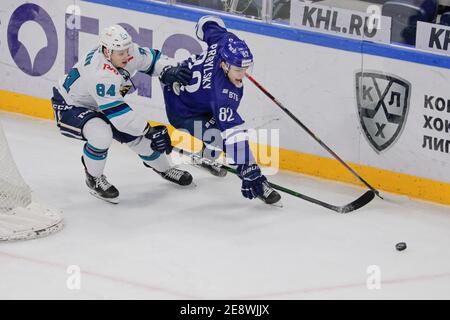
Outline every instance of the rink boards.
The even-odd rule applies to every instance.
[[[279,25],[269,25],[228,15],[222,15],[227,26],[249,44],[255,57],[253,76],[263,85],[338,155],[353,166],[370,184],[379,189],[450,205],[449,149],[450,113],[450,58],[444,55],[422,52],[415,49],[341,37]],[[164,54],[181,59],[201,51],[205,46],[194,37],[195,22],[204,12],[141,1],[109,1],[105,0],[85,1],[23,1],[3,0],[0,15],[0,58],[1,64],[0,109],[48,119],[54,118],[49,101],[52,85],[85,53],[96,45],[99,30],[113,23],[119,23],[131,29],[132,38],[142,46],[161,48]],[[257,128],[254,148],[266,153],[265,145],[272,145],[272,156],[262,155],[263,163],[288,170],[356,184],[357,180],[253,85],[247,81],[240,111],[249,128]],[[140,75],[133,79],[139,90],[127,97],[129,103],[151,121],[167,123],[161,90],[158,79]]]

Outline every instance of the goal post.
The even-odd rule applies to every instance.
[[[11,154],[2,126],[0,121],[0,241],[10,241],[31,239],[46,236],[60,230],[63,226],[63,220],[59,211],[50,208],[36,200],[30,187],[26,184],[17,167]]]

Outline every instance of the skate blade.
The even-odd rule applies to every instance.
[[[113,198],[105,198],[101,196],[97,193],[96,192],[91,190],[91,191],[88,192],[95,197],[104,201],[114,204],[118,204],[119,202],[119,197]]]
[[[274,207],[283,208],[283,203],[280,201],[278,201],[278,202],[270,204],[268,203],[264,203],[266,204]]]
[[[264,204],[275,207],[282,208],[283,208],[283,204],[280,199],[277,202],[273,203],[267,203],[262,197],[258,197],[258,199],[260,199]]]
[[[209,170],[207,169],[210,173],[211,174],[217,177],[221,177],[220,178],[227,176],[228,172],[229,171],[224,170],[224,169],[219,171]]]
[[[170,183],[176,188],[185,189],[190,189],[190,188],[194,189],[198,187],[198,186],[193,180],[190,184],[186,185],[181,185],[171,181],[167,181]]]
[[[215,172],[208,171],[212,174],[212,175],[217,177],[222,178],[226,176],[227,176],[227,171]]]

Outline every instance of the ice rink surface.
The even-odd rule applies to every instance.
[[[143,166],[138,157],[124,145],[114,143],[110,150],[105,174],[121,193],[121,203],[115,206],[89,196],[80,159],[83,143],[60,135],[53,122],[0,112],[0,117],[15,160],[26,181],[42,201],[63,211],[65,229],[49,237],[30,241],[0,244],[0,299],[335,299],[450,299],[450,208],[388,194],[392,201],[374,200],[364,208],[345,216],[282,193],[284,208],[271,207],[257,200],[249,201],[240,196],[240,180],[231,174],[224,178],[216,178],[196,168],[185,166],[193,175],[197,186],[184,188],[171,184]],[[346,204],[363,193],[365,189],[296,174],[280,172],[269,180],[295,190],[337,205]],[[78,266],[81,271],[80,290],[70,290],[67,285],[74,279],[71,266]],[[395,243],[405,241],[409,247],[403,252],[395,251]],[[367,282],[377,288],[376,275],[381,280],[379,289],[368,289]]]

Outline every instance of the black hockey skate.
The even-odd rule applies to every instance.
[[[111,203],[115,204],[119,204],[119,191],[112,185],[108,182],[105,175],[101,175],[100,177],[95,177],[89,174],[84,163],[84,159],[82,157],[82,162],[85,168],[86,180],[86,184],[89,188],[92,195],[98,198]]]
[[[219,177],[225,177],[227,174],[227,170],[226,170],[222,167],[220,165],[213,163],[212,160],[207,159],[209,158],[203,158],[202,156],[203,152],[199,152],[201,153],[194,154],[192,160],[193,158],[193,165],[204,169],[213,175]],[[211,164],[207,163],[207,162],[211,161]]]
[[[264,191],[263,196],[259,197],[259,199],[260,199],[267,204],[274,204],[280,201],[281,199],[281,195],[275,190],[271,187],[267,181],[266,181],[262,183],[263,185],[263,189]]]
[[[164,179],[182,186],[186,186],[191,184],[193,180],[192,176],[189,172],[178,169],[174,167],[171,168],[164,172],[161,172],[155,169],[144,162],[144,166],[151,168]]]
[[[219,177],[225,177],[227,174],[227,170],[224,169],[224,168],[214,165],[212,165],[202,162],[194,165],[202,168],[206,170],[213,175]]]

